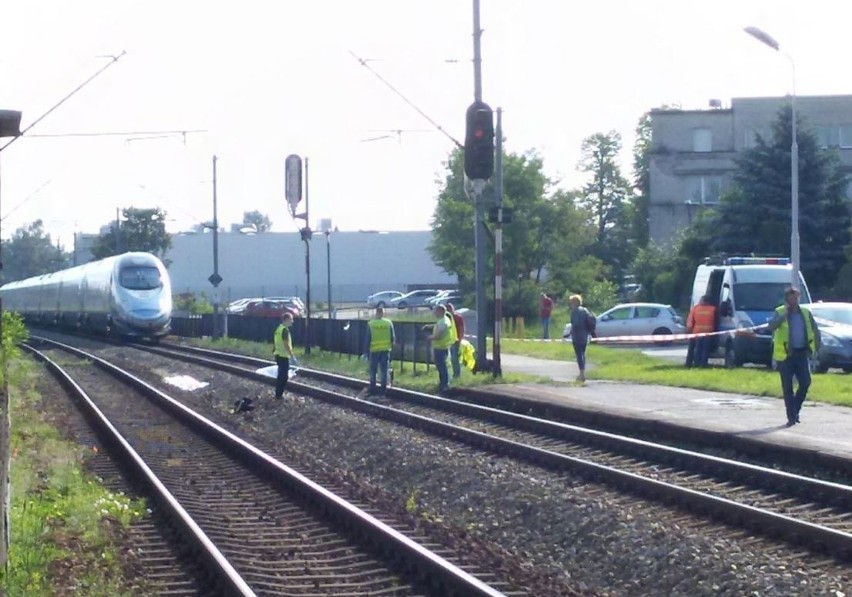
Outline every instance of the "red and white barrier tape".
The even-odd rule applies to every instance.
[[[668,342],[684,340],[688,340],[696,338],[727,335],[733,332],[735,334],[746,334],[766,327],[769,324],[763,324],[757,326],[712,332],[650,335],[627,335],[617,336],[595,337],[589,338],[590,343],[598,343],[620,342],[629,343]],[[571,342],[570,338],[540,339],[521,339],[505,338],[503,339],[524,342]],[[476,338],[476,335],[466,335],[466,337]]]

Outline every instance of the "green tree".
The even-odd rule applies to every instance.
[[[596,244],[593,250],[595,255],[612,268],[613,273],[620,281],[632,258],[629,238],[630,224],[630,184],[621,173],[617,160],[622,147],[620,135],[614,130],[606,134],[598,133],[586,138],[582,143],[579,170],[592,178],[583,188],[579,205],[591,214],[591,220],[596,229]]]
[[[574,194],[552,189],[552,184],[543,173],[543,162],[537,154],[532,152],[525,154],[505,154],[503,161],[504,183],[504,206],[513,209],[513,221],[503,226],[503,275],[505,282],[507,304],[526,311],[526,303],[534,300],[538,293],[529,291],[523,280],[545,284],[550,292],[556,293],[565,287],[565,280],[558,279],[572,261],[578,259],[594,240],[594,232],[586,222],[587,215],[576,208]],[[468,292],[474,288],[474,206],[464,193],[463,180],[463,153],[456,149],[445,164],[447,169],[432,220],[433,236],[429,251],[434,260],[449,273],[459,276],[461,287]],[[488,251],[487,271],[493,271],[493,244]],[[549,274],[549,280],[543,281],[545,269]]]
[[[649,229],[648,225],[649,211],[650,181],[649,156],[652,145],[652,121],[649,113],[645,113],[640,119],[636,129],[636,139],[633,149],[633,185],[634,195],[632,203],[631,218],[632,236],[637,247],[647,247],[649,239]]]
[[[130,207],[122,210],[123,220],[120,225],[117,236],[115,223],[107,232],[100,235],[93,244],[92,252],[96,259],[100,259],[130,251],[149,252],[162,258],[167,250],[172,246],[171,235],[166,232],[165,227],[166,212],[159,208],[143,209]]]
[[[252,211],[246,211],[243,215],[243,225],[248,226],[253,226],[257,233],[261,233],[268,232],[272,226],[272,222],[268,215],[263,214],[257,210]]]
[[[731,254],[789,255],[791,230],[791,110],[788,106],[780,111],[773,125],[771,138],[757,137],[755,147],[744,152],[738,160],[732,188],[721,200],[713,220],[713,249]],[[798,126],[799,170],[799,230],[801,250],[801,268],[813,291],[824,292],[834,285],[837,274],[846,262],[844,250],[850,243],[850,212],[844,197],[847,179],[840,168],[839,158],[834,152],[820,149],[814,134],[803,126]]]
[[[10,282],[60,270],[69,266],[69,255],[63,252],[59,247],[54,245],[49,234],[45,232],[42,220],[39,219],[16,230],[10,239],[2,242],[3,268],[0,272],[3,282]]]

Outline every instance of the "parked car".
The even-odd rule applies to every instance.
[[[596,337],[607,337],[627,335],[663,335],[685,333],[686,331],[682,318],[668,305],[653,303],[629,303],[617,305],[596,317]],[[568,323],[563,330],[563,338],[569,338],[572,324]]]
[[[821,373],[827,372],[829,368],[840,368],[847,373],[852,372],[852,303],[835,302],[813,303],[807,305],[816,320],[820,332],[822,343],[813,360],[814,371]]]
[[[288,297],[282,296],[278,296],[276,297],[266,297],[262,300],[281,302],[285,304],[294,311],[294,317],[304,317],[306,314],[306,308],[304,303],[299,296],[294,296]]]
[[[426,300],[437,295],[438,291],[434,289],[422,289],[413,291],[392,300],[391,305],[401,309],[429,306]]]
[[[232,314],[238,314],[243,312],[248,304],[255,299],[247,298],[243,298],[231,302],[225,309],[227,313]]]
[[[285,312],[290,312],[294,318],[302,317],[297,308],[292,305],[280,300],[262,299],[257,299],[249,302],[242,313],[243,315],[261,317],[279,318]]]
[[[391,304],[392,300],[403,296],[402,292],[390,290],[391,291],[381,291],[373,294],[367,297],[366,303],[368,307],[373,308],[381,307],[383,308]]]
[[[461,298],[461,294],[456,290],[442,290],[432,297],[427,299],[427,303],[429,307],[434,307],[440,305],[446,305],[447,303],[460,302]]]

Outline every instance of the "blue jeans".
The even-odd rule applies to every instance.
[[[581,373],[585,371],[586,360],[585,355],[587,344],[583,343],[572,342],[575,353],[578,366]]]
[[[453,373],[453,378],[457,378],[460,377],[461,366],[459,358],[460,342],[457,341],[450,346],[450,359],[452,367]]]
[[[711,337],[700,337],[695,339],[695,343],[693,364],[699,367],[707,367],[708,365],[710,341]]]
[[[809,365],[809,358],[806,350],[793,350],[784,361],[778,361],[778,369],[780,376],[788,423],[798,422],[799,414],[811,382],[811,377]],[[793,386],[794,378],[798,381],[798,386],[794,393]]]
[[[550,316],[546,317],[541,317],[541,321],[543,333],[543,339],[550,339],[549,329],[550,321]]]
[[[440,390],[445,390],[449,388],[449,375],[447,363],[448,349],[444,348],[433,348],[433,354],[436,368],[437,368],[439,376],[439,386]]]
[[[376,380],[379,367],[381,370],[381,392],[384,396],[388,381],[389,351],[370,352],[370,360],[369,367],[370,379],[369,392],[374,394],[376,387]]]

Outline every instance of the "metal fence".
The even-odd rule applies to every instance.
[[[367,320],[319,319],[312,318],[310,324],[311,347],[357,358],[367,352]],[[399,361],[399,371],[405,370],[406,364],[410,364],[415,371],[424,364],[427,371],[432,363],[432,351],[423,322],[394,322],[396,341],[391,354],[392,360]],[[223,322],[222,328],[227,337],[272,344],[274,332],[279,323],[277,319],[228,314],[219,316]],[[174,335],[184,337],[196,337],[213,336],[213,314],[172,317],[171,331]],[[294,345],[305,346],[305,318],[296,318],[291,329]]]

